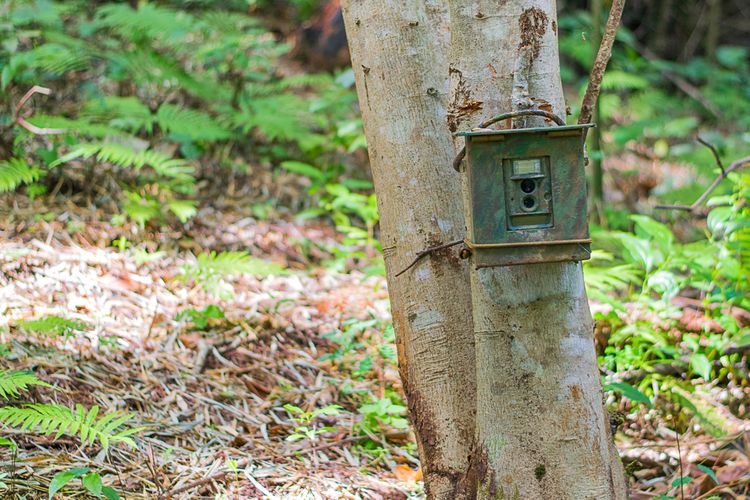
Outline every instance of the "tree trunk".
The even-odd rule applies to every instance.
[[[399,364],[412,422],[415,428],[428,495],[432,498],[473,498],[475,481],[469,467],[474,429],[475,384],[473,335],[467,262],[458,258],[456,248],[447,249],[422,259],[417,265],[399,277],[394,274],[407,267],[419,250],[463,237],[465,233],[459,187],[459,176],[451,167],[453,152],[451,135],[445,125],[448,88],[447,48],[449,37],[446,6],[441,0],[399,2],[376,0],[344,0],[342,6],[381,218],[381,234],[399,356]]]
[[[478,494],[479,498],[568,499],[608,499],[625,497],[624,478],[610,433],[595,356],[592,327],[580,263],[568,262],[471,270],[477,373],[477,448]],[[497,113],[531,107],[543,108],[564,118],[565,108],[560,81],[555,0],[511,0],[503,2],[476,0],[449,0],[452,39],[450,49],[451,92],[448,123],[451,130],[467,130]],[[536,118],[524,126],[544,126]]]

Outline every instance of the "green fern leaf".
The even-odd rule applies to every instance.
[[[200,21],[204,28],[210,31],[236,35],[242,34],[248,28],[259,26],[258,20],[241,13],[216,10],[209,10],[201,16]]]
[[[225,139],[231,136],[230,132],[221,126],[210,116],[199,111],[181,108],[177,106],[166,104],[162,104],[155,115],[159,125],[165,133],[169,133],[186,136],[196,141],[213,141]]]
[[[157,218],[161,215],[161,211],[159,203],[153,199],[143,197],[139,194],[134,192],[126,192],[127,199],[123,204],[123,210],[131,219],[142,227],[149,221]]]
[[[45,382],[38,379],[32,372],[26,371],[0,371],[0,397],[6,400],[17,396],[22,392],[26,391],[28,386],[35,385],[46,387],[52,387]]]
[[[196,202],[192,200],[188,200],[172,199],[167,202],[167,206],[172,213],[183,223],[187,222],[190,219],[197,213]]]
[[[313,133],[322,125],[321,119],[308,111],[308,103],[300,97],[289,94],[279,94],[252,100],[238,112],[227,110],[226,114],[235,126],[241,127],[244,132],[255,130],[270,141],[280,140],[297,142],[304,150],[306,142],[316,138],[323,139],[322,136],[317,136]]]
[[[166,43],[173,43],[181,41],[183,37],[192,32],[195,26],[195,19],[186,12],[173,10],[147,3],[141,3],[136,11],[126,4],[111,4],[100,7],[97,11],[96,16],[98,21],[101,25],[112,29],[126,39],[132,39],[136,33],[144,36],[151,40],[159,40]]]
[[[198,255],[194,263],[183,266],[184,273],[190,276],[210,275],[227,276],[235,274],[250,274],[259,275],[282,274],[286,271],[279,264],[252,257],[246,252],[239,251],[233,252],[222,252],[217,254],[214,250],[209,253],[205,253]]]
[[[0,423],[25,431],[38,432],[44,435],[54,434],[54,439],[59,439],[62,435],[75,436],[79,437],[83,445],[92,445],[98,440],[106,451],[111,443],[124,443],[135,448],[135,442],[129,437],[143,429],[137,428],[117,430],[133,418],[133,414],[116,413],[104,415],[97,420],[100,408],[96,405],[87,411],[82,405],[77,404],[74,411],[64,405],[50,404],[30,404],[23,407],[6,407],[0,408]]]
[[[136,97],[107,96],[86,102],[81,116],[93,122],[103,122],[114,128],[136,132],[141,129],[145,129],[150,134],[152,131],[153,117],[149,108],[145,105]]]
[[[42,172],[38,169],[29,165],[21,159],[12,158],[8,160],[0,161],[0,193],[15,190],[19,185],[32,183],[37,180]]]
[[[16,326],[26,331],[44,334],[59,335],[66,335],[76,331],[85,331],[90,329],[90,326],[84,322],[75,320],[71,320],[57,316],[52,315],[32,320],[17,321]]]
[[[159,175],[173,179],[181,182],[192,183],[193,179],[192,175],[194,168],[184,160],[171,158],[163,153],[151,150],[139,149],[123,144],[115,142],[106,142],[102,143],[85,143],[79,144],[72,150],[55,161],[51,166],[56,166],[77,159],[88,159],[93,157],[102,162],[108,162],[121,167],[139,170],[145,166],[149,166]]]
[[[604,293],[619,290],[623,290],[632,285],[642,285],[643,273],[636,265],[629,264],[607,267],[602,267],[586,266],[584,275],[586,286],[591,289]]]
[[[250,274],[262,276],[274,274],[288,274],[283,267],[276,263],[255,258],[244,252],[225,252],[219,253],[213,252],[198,255],[194,262],[182,265],[182,279],[187,280],[191,279],[207,291],[212,294],[226,300],[231,299],[234,295],[233,287],[223,279],[226,277],[237,274]]]
[[[21,67],[26,67],[30,69],[37,69],[58,75],[62,75],[70,71],[77,71],[85,69],[89,64],[91,57],[88,53],[77,48],[67,47],[61,44],[53,43],[47,43],[38,46],[26,52],[19,53],[14,59],[16,60],[14,64]]]
[[[647,79],[639,75],[618,70],[611,70],[606,72],[602,80],[601,88],[607,90],[619,90],[642,89],[648,87],[649,83]]]

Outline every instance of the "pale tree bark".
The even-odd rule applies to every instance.
[[[625,498],[624,477],[610,433],[595,356],[592,327],[580,263],[567,262],[472,270],[471,275],[477,368],[477,446],[478,494],[479,498],[568,499],[596,499]],[[452,35],[450,50],[451,97],[447,123],[452,130],[466,130],[497,113],[536,106],[566,116],[559,70],[555,0],[448,0]],[[543,126],[539,118],[532,118],[525,126]]]
[[[381,234],[399,356],[399,364],[412,422],[415,427],[428,495],[432,498],[473,498],[475,482],[469,463],[474,433],[474,351],[467,263],[458,259],[456,248],[447,249],[428,257],[398,278],[394,275],[406,267],[419,250],[464,237],[464,227],[458,175],[451,167],[453,151],[451,135],[446,126],[448,83],[447,45],[449,40],[445,0],[408,1],[382,0],[343,0],[342,6],[381,218]]]

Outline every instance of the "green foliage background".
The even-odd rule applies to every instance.
[[[126,216],[143,226],[149,222],[187,221],[195,215],[199,199],[197,184],[202,179],[220,180],[211,187],[218,188],[231,171],[251,175],[259,168],[281,167],[308,175],[313,180],[310,195],[338,217],[337,222],[350,227],[349,217],[374,217],[348,202],[354,190],[372,187],[367,181],[339,181],[341,175],[356,168],[344,156],[365,146],[360,123],[354,111],[351,73],[337,76],[298,74],[284,77],[278,70],[279,60],[289,50],[248,13],[247,2],[141,2],[136,9],[125,3],[95,4],[79,1],[11,1],[0,6],[0,35],[4,40],[0,49],[0,193],[26,185],[27,195],[37,196],[63,181],[75,191],[100,187],[110,192],[100,196],[115,202]],[[34,85],[48,87],[52,96],[36,95],[21,113],[34,109],[28,123],[58,132],[40,136],[31,133],[15,122],[20,97]]]

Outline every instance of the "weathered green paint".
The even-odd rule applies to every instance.
[[[468,241],[473,248],[476,268],[546,262],[587,260],[590,256],[589,233],[587,215],[585,168],[583,154],[583,132],[593,124],[538,128],[463,132],[466,142],[466,171],[469,185],[467,211]]]

